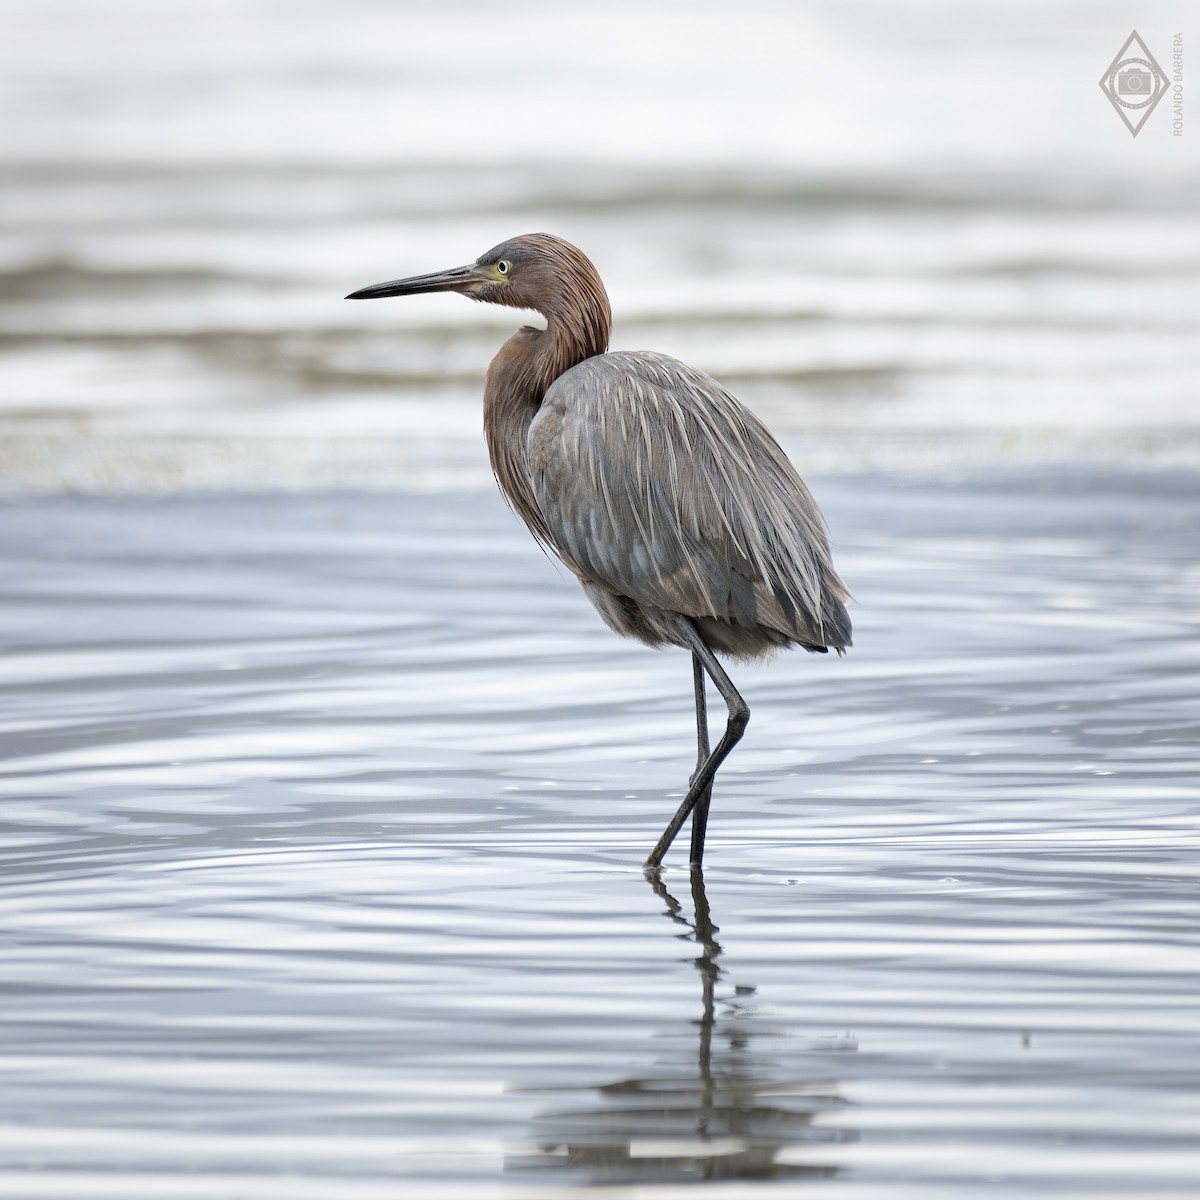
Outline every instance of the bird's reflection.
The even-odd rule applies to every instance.
[[[846,1106],[829,1074],[831,1056],[856,1050],[852,1041],[815,1044],[794,1039],[754,1005],[755,987],[725,985],[720,959],[722,953],[700,870],[691,871],[692,920],[656,874],[647,877],[671,919],[685,930],[679,937],[700,950],[693,960],[701,981],[701,1015],[688,1021],[685,1053],[678,1052],[679,1037],[666,1040],[673,1049],[650,1077],[621,1080],[580,1090],[588,1098],[538,1114],[528,1144],[505,1160],[509,1172],[563,1172],[563,1181],[586,1185],[725,1180],[824,1178],[837,1174],[837,1168],[822,1162],[821,1148],[856,1136],[845,1129],[826,1129],[813,1122],[822,1114]]]

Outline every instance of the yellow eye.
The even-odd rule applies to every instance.
[[[496,264],[496,270],[501,275],[507,275],[510,269],[510,263],[506,260],[499,260]]]

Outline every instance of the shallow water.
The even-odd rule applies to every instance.
[[[565,1196],[584,1186],[664,1184],[654,1195],[786,1194],[820,1197],[1194,1195],[1200,1176],[1200,982],[1197,585],[1194,477],[1066,470],[985,474],[958,485],[861,476],[814,480],[856,597],[856,649],[843,660],[792,655],[736,674],[755,712],[748,736],[718,780],[704,883],[694,894],[678,848],[657,891],[639,870],[691,767],[690,670],[681,652],[654,653],[613,638],[489,492],[112,499],[32,498],[3,507],[4,702],[0,1191],[13,1196]]]

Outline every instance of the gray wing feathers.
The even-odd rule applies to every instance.
[[[578,575],[643,604],[698,617],[713,617],[746,628],[762,624],[808,645],[848,645],[844,587],[833,569],[823,522],[811,495],[765,426],[711,378],[669,357],[651,353],[616,352],[593,357],[564,373],[550,387],[527,435],[533,490],[559,553]]]

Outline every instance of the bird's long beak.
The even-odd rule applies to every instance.
[[[423,275],[380,283],[362,288],[349,294],[345,299],[368,299],[410,295],[447,291],[470,293],[490,279],[482,274],[481,269],[476,263]]]

